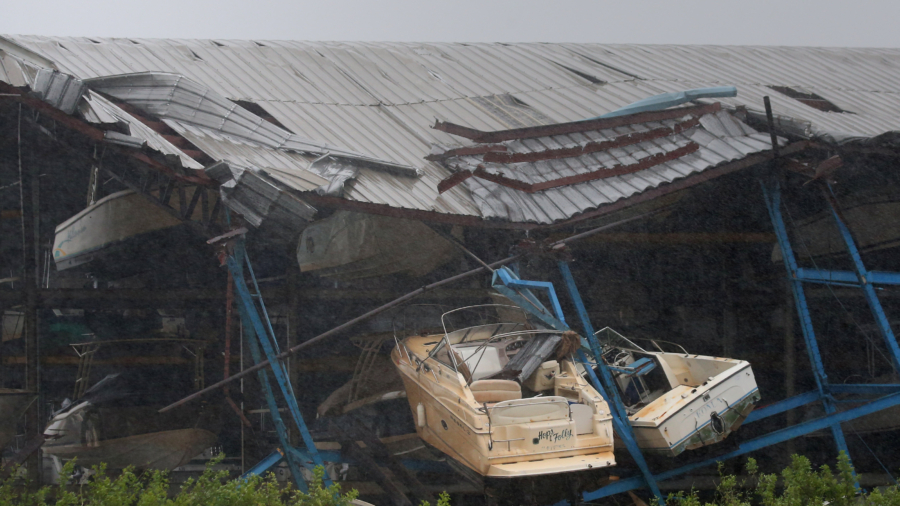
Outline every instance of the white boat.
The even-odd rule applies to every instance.
[[[609,366],[620,389],[638,445],[645,451],[673,456],[683,452],[719,442],[738,429],[760,399],[758,388],[750,365],[747,361],[689,354],[682,349],[677,353],[646,350],[608,327],[596,333],[601,337],[604,362]],[[660,342],[652,341],[657,348]]]
[[[555,474],[614,466],[612,421],[606,400],[581,377],[570,355],[550,358],[571,343],[574,333],[540,329],[528,323],[523,311],[516,306],[487,305],[462,308],[443,314],[443,334],[412,336],[397,342],[391,355],[403,381],[417,432],[424,441],[483,476],[505,478]],[[452,320],[459,320],[463,325],[454,325]]]
[[[148,234],[176,226],[182,223],[132,190],[126,190],[106,196],[56,227],[53,251],[53,256],[58,270],[69,269],[102,258],[116,250],[124,256],[129,256],[132,250],[139,251],[142,247],[139,240]]]
[[[81,357],[75,382],[74,402],[66,401],[61,409],[54,414],[44,432],[43,453],[64,460],[77,459],[77,464],[84,467],[105,463],[110,470],[117,470],[129,466],[141,469],[169,470],[184,464],[214,444],[217,438],[216,433],[221,421],[218,404],[205,404],[199,408],[177,409],[162,414],[157,411],[192,390],[202,387],[204,341],[180,338],[144,339],[96,341],[71,345]],[[87,389],[99,350],[110,348],[116,353],[136,346],[144,352],[161,352],[169,354],[174,348],[180,356],[185,353],[193,359],[193,378],[189,386],[183,376],[172,370],[149,372],[134,368],[107,375]]]
[[[298,264],[302,272],[313,272],[319,276],[342,280],[350,280],[397,274],[423,276],[458,256],[458,252],[449,242],[423,223],[413,220],[338,210],[330,216],[310,223],[301,234],[296,252]]]
[[[215,433],[202,427],[210,427],[211,414],[182,412],[161,414],[157,412],[160,406],[141,404],[141,396],[133,387],[134,381],[129,385],[124,384],[119,375],[109,375],[86,392],[83,398],[55,414],[44,432],[45,442],[42,448],[43,453],[65,460],[76,458],[79,466],[88,467],[105,463],[109,469],[116,470],[131,466],[140,469],[155,469],[168,470],[182,465],[214,444],[217,437]]]
[[[149,469],[170,470],[185,464],[208,448],[214,445],[217,437],[213,432],[198,428],[187,428],[149,433],[106,440],[89,441],[62,439],[43,446],[42,450],[46,454],[55,456],[65,461],[75,458],[79,466],[88,468],[105,463],[109,470],[118,470],[130,466],[143,470]],[[48,429],[44,437],[50,437],[54,434]]]

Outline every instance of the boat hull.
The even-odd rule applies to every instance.
[[[52,455],[64,460],[76,459],[79,466],[90,467],[105,463],[108,469],[116,470],[132,466],[138,469],[150,469],[169,470],[181,466],[215,443],[216,435],[212,432],[203,429],[191,428],[158,432],[101,441],[91,444],[77,444],[61,445],[45,444],[42,449],[45,454]]]
[[[396,347],[392,356],[403,380],[414,421],[419,418],[420,404],[424,423],[416,425],[417,434],[425,442],[483,476],[501,478],[525,477],[591,470],[615,465],[612,442],[613,436],[609,419],[595,421],[595,434],[576,434],[575,422],[568,419],[531,422],[509,427],[496,427],[492,430],[489,424],[479,424],[476,420],[468,418],[461,399],[450,390],[443,389],[439,383],[424,383],[430,378],[444,377],[446,373],[433,367],[426,372],[424,368],[418,371],[401,359]],[[540,434],[558,435],[556,439],[543,439]]]
[[[761,398],[750,365],[745,361],[698,386],[680,385],[629,418],[639,446],[647,452],[671,456],[676,456],[686,450],[695,449],[720,442],[738,429]]]
[[[129,277],[146,272],[153,272],[162,279],[167,279],[167,272],[178,272],[187,266],[204,265],[208,260],[184,245],[198,243],[198,238],[182,222],[151,203],[143,196],[129,190],[112,194],[102,199],[56,227],[53,251],[54,262],[61,278],[72,278],[83,282],[85,272],[98,279],[113,280]],[[200,219],[199,210],[195,210],[193,219]],[[188,191],[185,198],[192,198],[192,193]]]

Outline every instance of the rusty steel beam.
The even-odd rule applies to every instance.
[[[20,102],[37,111],[53,119],[58,123],[68,128],[76,131],[95,141],[102,141],[104,138],[104,131],[91,126],[87,123],[65,113],[38,99],[28,96],[20,89],[0,81],[0,88],[1,98],[12,100]]]
[[[639,123],[653,122],[681,118],[688,115],[697,116],[718,112],[721,108],[721,104],[717,102],[712,104],[655,111],[617,117],[521,128],[491,132],[486,132],[446,122],[437,121],[432,128],[482,143],[493,143],[511,140],[559,135],[606,129]]]
[[[467,146],[451,149],[439,154],[430,154],[424,158],[430,161],[440,161],[448,158],[461,156],[476,155],[494,152],[506,152],[508,147],[498,144],[485,144],[483,145],[479,145]]]
[[[0,81],[0,98],[18,101],[31,108],[38,111],[62,125],[87,137],[91,140],[103,142],[105,138],[105,131],[95,127],[73,116],[67,114],[38,99],[28,96],[21,90]],[[120,153],[133,158],[151,166],[155,169],[163,172],[170,177],[186,182],[215,188],[215,182],[208,178],[202,171],[197,172],[200,176],[181,175],[165,165],[151,158],[142,152],[110,146]]]
[[[580,156],[635,144],[642,142],[678,134],[688,129],[699,125],[699,118],[694,118],[678,123],[673,128],[664,127],[641,132],[629,133],[609,140],[597,142],[593,141],[580,146],[523,153],[499,152],[487,152],[483,157],[483,161],[487,163],[518,163],[567,158]]]
[[[467,170],[461,170],[440,181],[437,187],[439,193],[441,194],[460,184],[468,178],[472,177],[473,173]]]
[[[307,192],[300,195],[304,201],[318,208],[342,209],[384,216],[416,220],[427,222],[486,228],[515,229],[536,229],[538,225],[531,223],[522,223],[502,222],[498,220],[487,220],[471,215],[462,215],[412,209],[407,209],[395,207],[385,204],[380,204],[350,200],[338,197],[323,196],[312,192]]]
[[[682,147],[666,153],[661,153],[647,157],[636,163],[627,165],[622,165],[607,169],[605,168],[585,173],[537,183],[528,183],[498,174],[489,172],[480,164],[472,174],[477,177],[505,186],[528,193],[532,193],[558,187],[637,172],[671,160],[696,152],[699,148],[698,144],[692,142]]]
[[[592,211],[586,212],[556,223],[543,225],[531,223],[514,223],[497,220],[486,220],[473,216],[454,215],[437,212],[398,208],[383,204],[354,201],[336,197],[320,196],[312,192],[302,194],[302,198],[307,202],[317,207],[336,209],[344,209],[392,217],[418,220],[433,223],[441,223],[484,228],[492,228],[522,230],[551,229],[570,225],[581,221],[606,215],[692,186],[772,159],[771,151],[754,155],[698,173],[609,204],[603,205]],[[816,145],[808,141],[800,141],[781,148],[781,154],[795,154],[810,148],[816,148]]]
[[[209,188],[217,188],[217,183],[208,177],[201,171],[197,172],[203,176],[181,175],[166,165],[153,159],[144,153],[129,151],[125,151],[125,154],[148,165],[172,179],[182,182]]]
[[[658,233],[625,233],[608,233],[598,234],[585,242],[585,244],[627,244],[631,246],[663,246],[667,245],[678,246],[706,245],[715,244],[773,244],[777,241],[774,233],[764,232],[730,232],[702,233],[690,232]],[[548,240],[556,240],[562,238],[562,233],[555,233],[548,236]]]
[[[680,191],[700,183],[708,181],[773,159],[773,153],[770,151],[749,156],[737,161],[706,170],[698,174],[686,177],[635,195],[578,215],[566,220],[544,226],[543,228],[548,229],[571,225],[578,222],[603,216],[673,193]],[[780,153],[784,155],[794,154],[809,148],[811,143],[807,141],[800,141],[781,148]]]

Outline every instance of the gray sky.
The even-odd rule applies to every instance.
[[[745,0],[741,1],[723,0],[454,0],[450,1],[408,0],[46,0],[21,1],[6,0],[0,20],[0,33],[19,34],[178,38],[410,41],[452,41],[649,43],[900,47],[900,0]]]

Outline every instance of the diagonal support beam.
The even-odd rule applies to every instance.
[[[700,468],[712,465],[725,460],[743,455],[772,445],[777,444],[848,421],[896,406],[900,404],[900,392],[876,400],[853,409],[829,415],[778,430],[742,443],[737,450],[703,461],[690,464],[655,475],[659,481],[664,481]],[[620,480],[593,492],[587,492],[583,494],[583,501],[590,501],[643,487],[643,479],[640,475]]]
[[[839,208],[829,185],[825,195],[840,233],[848,249],[854,268],[856,279],[863,291],[864,295],[891,356],[893,366],[895,371],[900,371],[900,348],[872,284],[869,273],[864,264],[852,235],[843,219]]]
[[[781,212],[781,196],[779,184],[775,181],[769,182],[761,181],[761,185],[764,199],[781,251],[795,303],[797,314],[800,320],[801,328],[817,388],[827,416],[837,412],[827,390],[828,382],[812,323],[802,281],[798,279],[797,273],[798,267]],[[849,456],[849,452],[840,423],[836,423],[830,427],[838,452],[844,452]]]
[[[228,255],[226,262],[234,280],[235,290],[238,296],[241,317],[255,363],[259,364],[264,361],[257,347],[261,347],[284,400],[310,456],[316,466],[325,466],[318,452],[303,418],[283,363],[276,357],[278,353],[273,344],[274,336],[255,278],[243,245],[243,240],[239,239],[235,245],[232,254]],[[283,423],[278,423],[281,419],[269,381],[267,369],[259,369],[259,375],[272,416],[276,423],[282,448],[289,448],[286,430]],[[305,486],[296,464],[288,451],[288,459],[294,479],[298,486]],[[244,270],[246,264],[255,292],[251,293],[245,280]],[[330,486],[331,482],[326,474],[324,481],[326,486]],[[260,315],[260,309],[266,320],[264,324]],[[253,299],[259,299],[259,304]]]
[[[267,370],[258,371],[259,380],[276,429],[281,447],[286,448],[289,443],[285,426],[275,399]],[[250,349],[254,363],[261,361],[261,356],[255,333],[249,325],[245,325],[243,329],[244,337]],[[300,490],[306,492],[308,488],[300,473],[297,461],[290,455],[285,455],[295,485]],[[249,322],[249,316],[247,310],[243,305],[239,303],[239,310],[242,321]],[[260,472],[266,472],[259,463],[254,469],[259,468]],[[275,457],[271,456],[263,460],[270,460]]]
[[[772,416],[815,402],[819,401],[821,397],[820,391],[812,391],[806,393],[794,396],[763,407],[754,409],[745,420],[743,423],[747,424]]]
[[[599,378],[595,375],[592,367],[586,362],[585,368],[595,386],[607,400],[612,409],[613,421],[616,431],[625,444],[626,448],[636,462],[642,474],[642,481],[662,505],[664,498],[658,487],[656,479],[649,468],[638,445],[615,381],[611,373],[603,362],[601,347],[596,337],[586,309],[582,300],[567,262],[559,260],[558,265],[570,296],[574,304],[593,354],[597,362],[597,368],[600,372]],[[580,358],[584,361],[584,354],[580,352]]]

